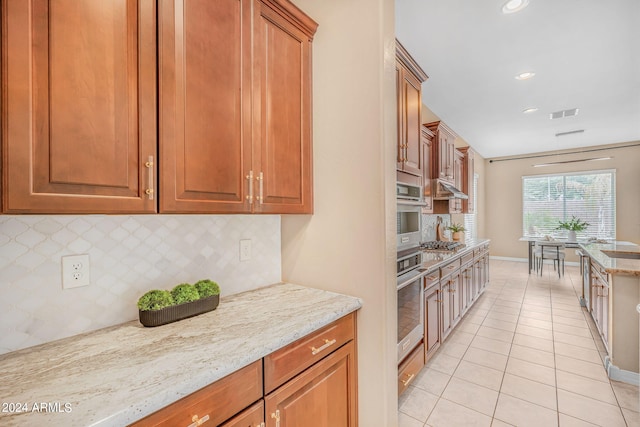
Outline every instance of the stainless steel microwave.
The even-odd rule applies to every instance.
[[[396,197],[399,203],[402,203],[402,201],[422,201],[422,190],[420,186],[415,185],[401,182],[397,182],[396,189]]]

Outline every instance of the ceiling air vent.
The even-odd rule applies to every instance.
[[[563,110],[555,112],[554,112],[550,114],[550,119],[558,119],[568,117],[575,116],[578,114],[579,110],[578,108],[575,108],[571,109]]]

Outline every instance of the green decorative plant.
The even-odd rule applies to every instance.
[[[175,304],[180,304],[194,301],[200,299],[199,293],[195,286],[187,283],[183,283],[176,286],[172,289],[171,294],[173,297]]]
[[[175,304],[174,300],[170,292],[165,290],[150,290],[139,298],[137,305],[140,311],[147,311],[158,310]]]
[[[198,291],[200,298],[205,298],[210,296],[219,295],[220,291],[219,285],[215,282],[208,279],[204,279],[195,283],[194,286]]]
[[[466,230],[462,224],[456,223],[452,223],[452,224],[446,227],[449,231],[450,230],[454,232],[462,232],[466,231]]]
[[[567,221],[559,221],[559,225],[556,228],[557,231],[562,229],[570,231],[579,232],[584,231],[590,224],[579,219],[574,216],[572,216],[571,220]]]

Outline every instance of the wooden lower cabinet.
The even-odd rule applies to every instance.
[[[288,426],[357,427],[357,373],[355,328],[356,322],[355,313],[351,313],[338,320],[251,364],[132,424],[135,427],[162,426],[189,426],[205,425],[229,427],[283,427]]]
[[[325,427],[340,427],[357,426],[356,381],[355,372],[356,366],[354,342],[350,342],[265,397],[266,421],[266,427],[304,426]]]
[[[423,344],[421,344],[403,361],[398,370],[398,395],[402,394],[406,390],[425,364],[425,348]]]
[[[441,342],[441,335],[440,330],[441,326],[441,301],[440,282],[438,281],[425,290],[424,300],[425,318],[425,344],[424,348],[425,354],[425,362],[430,359],[440,346]]]

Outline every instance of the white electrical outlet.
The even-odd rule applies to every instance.
[[[63,289],[75,288],[76,287],[86,286],[90,284],[90,273],[89,254],[80,255],[62,256],[62,283]]]
[[[242,239],[244,240],[240,240],[240,261],[246,261],[251,259],[251,240],[249,239]]]

